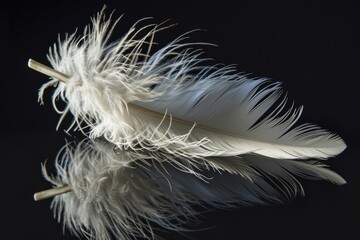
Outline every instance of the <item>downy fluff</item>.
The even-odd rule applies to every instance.
[[[156,51],[152,51],[155,33],[165,27],[152,24],[141,26],[142,20],[133,25],[128,32],[115,42],[109,42],[110,35],[117,22],[113,25],[101,11],[79,37],[75,33],[59,40],[50,51],[48,58],[54,69],[68,76],[68,81],[64,83],[54,79],[42,86],[39,95],[42,102],[43,90],[52,85],[57,86],[53,95],[53,104],[56,109],[56,100],[60,97],[66,104],[66,109],[57,111],[64,117],[70,111],[75,118],[70,128],[80,129],[93,140],[101,136],[121,149],[156,151],[160,150],[173,155],[190,159],[214,156],[234,156],[253,153],[273,158],[284,159],[307,159],[311,158],[324,159],[339,154],[347,147],[340,137],[312,124],[295,125],[302,112],[302,108],[287,107],[287,100],[279,84],[263,78],[253,79],[237,73],[233,66],[207,66],[199,50],[193,50],[195,44],[183,42],[187,35],[182,35]]]

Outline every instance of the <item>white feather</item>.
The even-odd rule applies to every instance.
[[[97,18],[92,19],[92,26],[85,28],[84,33],[77,38],[74,34],[55,44],[49,55],[49,59],[53,68],[69,76],[69,82],[63,83],[55,79],[43,85],[39,94],[41,101],[44,89],[51,85],[58,85],[53,96],[55,109],[58,96],[68,104],[65,110],[58,110],[64,117],[69,110],[75,118],[72,126],[76,126],[94,139],[102,136],[122,149],[145,149],[151,151],[162,150],[174,155],[190,158],[197,158],[213,156],[232,156],[250,153],[254,153],[270,157],[287,159],[294,158],[317,158],[324,159],[341,153],[347,147],[340,137],[312,124],[295,125],[303,108],[285,110],[287,100],[283,95],[279,83],[273,83],[265,79],[251,79],[238,73],[231,67],[203,66],[199,51],[192,50],[193,44],[181,43],[186,36],[181,36],[150,55],[154,35],[160,28],[154,24],[138,28],[137,22],[118,42],[108,43],[112,28],[110,21],[105,19],[103,13],[99,13]]]
[[[186,231],[189,223],[196,220],[197,214],[215,208],[227,208],[241,205],[280,203],[299,193],[303,193],[302,187],[292,174],[313,178],[327,179],[340,184],[344,183],[343,179],[335,173],[318,165],[290,160],[271,159],[257,155],[249,155],[243,158],[209,158],[205,160],[207,164],[200,164],[196,172],[207,178],[207,182],[200,179],[194,174],[190,174],[195,168],[183,168],[190,171],[179,171],[177,166],[183,166],[167,154],[144,151],[140,152],[124,151],[120,150],[110,143],[101,140],[93,141],[86,140],[73,147],[68,143],[60,153],[56,163],[57,177],[50,177],[43,166],[44,176],[57,187],[67,185],[71,187],[72,191],[55,197],[52,203],[52,207],[58,219],[73,233],[78,236],[83,235],[90,239],[132,239],[138,237],[149,239],[157,239],[152,229],[156,224],[167,230]],[[207,166],[212,169],[203,168]]]

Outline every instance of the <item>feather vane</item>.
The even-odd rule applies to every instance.
[[[53,68],[70,78],[65,84],[54,79],[41,87],[39,97],[42,102],[43,90],[52,85],[57,85],[53,98],[53,103],[56,109],[56,101],[59,97],[68,104],[65,110],[56,110],[64,116],[70,111],[74,117],[73,127],[80,129],[93,139],[104,137],[121,148],[135,150],[140,148],[154,151],[161,149],[169,153],[189,158],[197,158],[213,156],[233,156],[250,153],[254,153],[274,158],[295,159],[317,158],[322,159],[337,155],[345,149],[346,145],[340,137],[312,124],[295,125],[303,109],[291,107],[285,111],[287,100],[283,95],[280,84],[266,79],[252,79],[237,73],[233,67],[205,66],[198,50],[192,50],[193,44],[182,42],[187,37],[183,35],[151,54],[154,36],[161,28],[155,25],[139,27],[137,22],[119,41],[108,43],[113,27],[110,20],[105,18],[102,12],[96,18],[92,19],[92,26],[86,27],[82,36],[77,38],[75,34],[68,36],[53,47],[48,57]]]

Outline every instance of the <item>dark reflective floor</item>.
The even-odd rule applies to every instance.
[[[295,104],[305,106],[301,122],[311,122],[337,133],[344,139],[348,146],[344,153],[328,161],[332,169],[344,177],[349,183],[341,187],[325,182],[301,180],[307,195],[282,205],[245,207],[224,211],[215,211],[201,215],[202,223],[191,228],[203,230],[186,233],[187,238],[178,233],[157,231],[158,235],[166,239],[211,239],[215,240],[232,239],[360,239],[359,225],[356,220],[359,215],[359,159],[360,133],[358,125],[360,121],[359,80],[360,4],[356,1],[341,2],[337,1],[309,2],[300,4],[241,1],[234,3],[223,1],[192,3],[149,1],[126,2],[122,1],[113,1],[108,4],[109,12],[116,8],[116,15],[125,14],[115,33],[121,36],[134,21],[152,15],[157,23],[168,19],[179,25],[159,34],[159,42],[164,43],[185,32],[194,29],[207,29],[193,34],[191,40],[215,43],[218,47],[205,47],[206,57],[214,58],[216,63],[237,64],[239,71],[253,73],[253,77],[268,77],[282,82]],[[58,151],[65,143],[65,139],[72,140],[61,128],[55,132],[58,117],[51,105],[51,91],[46,94],[44,107],[37,103],[37,90],[47,78],[27,68],[27,61],[30,57],[44,63],[49,46],[56,42],[58,33],[73,32],[78,26],[81,30],[92,15],[102,8],[102,3],[76,3],[72,1],[62,1],[57,3],[9,4],[7,8],[1,10],[2,23],[5,33],[2,37],[5,42],[5,73],[0,80],[0,101],[1,174],[3,192],[1,196],[5,223],[1,235],[6,239],[76,239],[66,230],[64,235],[62,227],[53,217],[50,208],[51,200],[34,202],[32,193],[51,187],[41,176],[41,164],[47,160],[50,167]]]

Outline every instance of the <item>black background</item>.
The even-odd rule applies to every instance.
[[[227,211],[214,211],[202,216],[203,223],[193,227],[210,229],[187,233],[194,239],[360,239],[359,212],[359,123],[360,104],[359,97],[360,57],[360,1],[270,1],[209,1],[195,2],[173,1],[115,1],[106,3],[109,13],[116,8],[115,16],[125,15],[115,32],[120,37],[134,21],[147,16],[154,17],[154,22],[161,22],[168,19],[177,26],[158,34],[158,42],[166,42],[187,31],[195,29],[207,29],[191,34],[191,40],[214,43],[219,47],[205,47],[205,56],[214,58],[216,63],[237,64],[238,69],[258,77],[267,77],[280,81],[296,104],[305,106],[302,122],[312,122],[339,134],[346,142],[348,146],[344,153],[328,161],[331,168],[343,176],[349,183],[341,187],[325,182],[302,180],[307,195],[280,206],[250,207]],[[2,67],[0,95],[1,179],[2,224],[1,239],[75,239],[56,222],[49,208],[51,200],[36,202],[32,200],[33,193],[51,187],[41,176],[40,164],[48,159],[51,163],[67,137],[63,130],[55,131],[58,116],[52,108],[50,99],[51,91],[46,94],[44,107],[37,103],[37,90],[47,78],[27,68],[27,61],[29,57],[47,64],[46,56],[49,46],[56,42],[58,34],[71,33],[77,28],[82,29],[89,22],[89,18],[102,8],[104,1],[58,1],[19,3],[14,1],[2,7],[1,21],[3,48]],[[166,239],[187,239],[183,236],[172,232],[165,233],[157,232]]]

